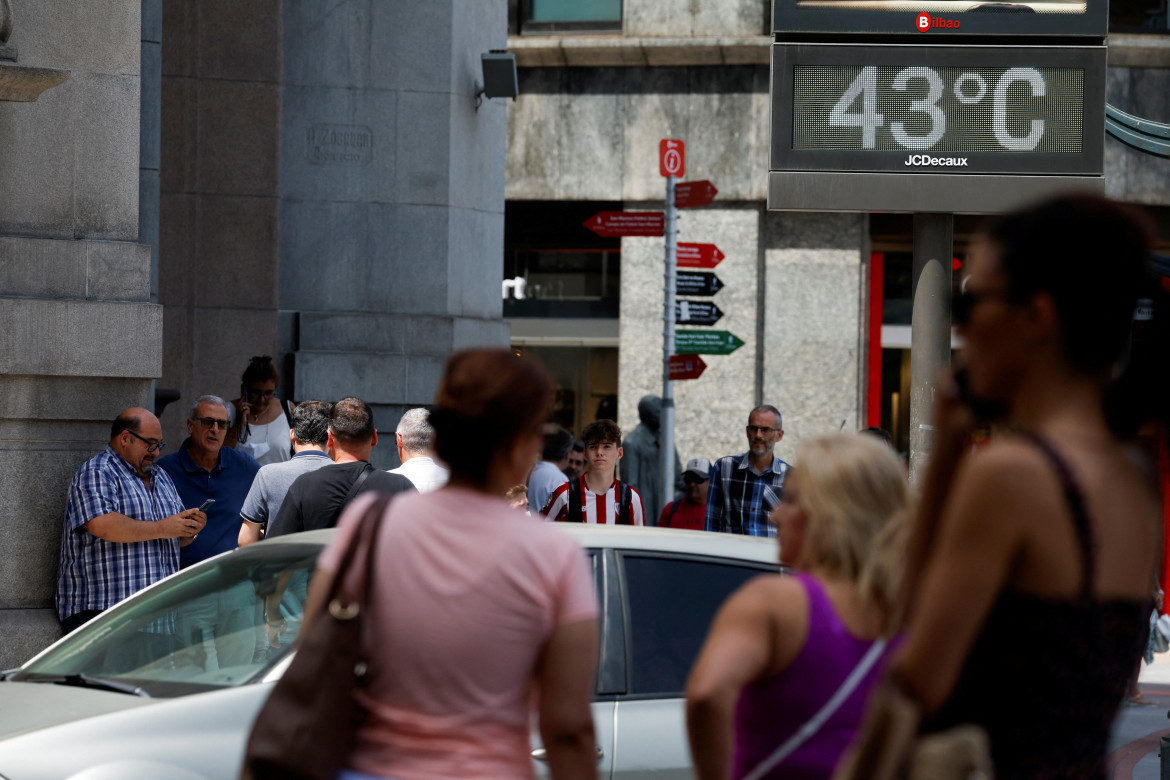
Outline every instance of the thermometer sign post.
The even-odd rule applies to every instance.
[[[1071,190],[1103,194],[1107,17],[1103,0],[1000,0],[942,8],[926,0],[774,0],[774,40],[771,56],[771,143],[767,201],[769,210],[914,213],[913,311],[911,327],[910,479],[918,482],[933,446],[930,412],[937,372],[950,360],[950,295],[954,213],[1000,213]]]

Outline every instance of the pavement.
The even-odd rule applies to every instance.
[[[1110,777],[1114,780],[1161,780],[1160,743],[1161,736],[1170,736],[1170,652],[1156,655],[1154,664],[1143,665],[1139,678],[1139,688],[1143,696],[1152,701],[1152,705],[1123,704],[1114,725],[1109,745]],[[1167,765],[1170,772],[1170,754]]]

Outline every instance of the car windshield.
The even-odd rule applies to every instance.
[[[150,696],[171,697],[245,684],[262,677],[286,655],[299,630],[309,579],[322,546],[310,543],[256,544],[184,571],[157,586],[133,596],[67,636],[63,641],[7,679],[46,682],[77,675],[125,683],[142,688]]]

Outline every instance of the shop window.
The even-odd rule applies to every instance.
[[[1168,30],[1168,0],[1111,0],[1109,7],[1109,31],[1135,33],[1157,33],[1166,34]]]
[[[602,209],[622,209],[620,204],[597,202],[552,203],[544,202],[508,202],[505,209],[504,300],[505,318],[532,317],[571,319],[615,319],[619,317],[620,285],[620,239],[602,239],[583,227],[583,222]]]
[[[524,33],[534,33],[612,31],[620,31],[622,19],[622,0],[520,0],[519,11],[521,16],[520,31]]]

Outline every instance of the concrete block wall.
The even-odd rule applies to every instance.
[[[252,355],[275,354],[277,342],[282,3],[277,0],[258,0],[254,2],[163,0],[162,13],[159,300],[165,307],[165,360],[159,386],[179,389],[183,398],[161,415],[165,437],[177,446],[185,437],[185,421],[190,401],[208,392],[232,399],[239,394],[240,376]]]
[[[0,103],[0,343],[0,395],[6,402],[0,414],[0,550],[0,669],[18,665],[60,635],[54,605],[58,551],[68,484],[78,466],[103,448],[111,421],[124,407],[147,404],[151,379],[162,371],[161,308],[150,303],[150,248],[136,244],[139,230],[140,166],[139,120],[141,0],[108,0],[98,3],[40,0],[17,4],[12,44],[18,49],[20,64],[71,70],[69,81],[42,94],[35,103]]]
[[[296,398],[360,396],[373,405],[378,429],[392,432],[403,409],[431,403],[445,357],[452,349],[479,344],[507,344],[498,284],[503,238],[505,101],[474,98],[483,77],[479,54],[506,46],[506,3],[501,0],[413,0],[405,2],[286,0],[284,8],[280,168],[280,294],[282,348],[292,349],[293,393]],[[389,439],[372,456],[382,467],[398,464]]]

